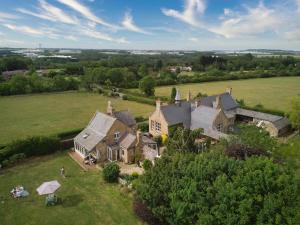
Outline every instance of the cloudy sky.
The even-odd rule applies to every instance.
[[[66,48],[127,49],[159,49],[213,50],[226,49],[224,50],[255,48],[282,49],[300,50],[300,0],[12,0],[0,0],[0,46],[19,47],[38,47],[40,42],[43,47]]]

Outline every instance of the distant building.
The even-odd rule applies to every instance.
[[[179,69],[179,72],[190,72],[192,71],[192,67],[190,66],[172,66],[168,68],[170,72],[173,72],[174,73],[178,71]]]
[[[182,100],[178,89],[177,91],[174,104],[164,105],[158,99],[156,103],[156,109],[149,118],[149,132],[154,136],[166,134],[169,135],[170,129],[175,126],[181,126],[187,129],[193,130],[202,128],[204,132],[203,134],[216,140],[227,137],[227,134],[234,130],[236,124],[241,121],[248,122],[264,128],[269,132],[271,136],[280,136],[286,133],[290,127],[290,123],[287,118],[275,115],[240,108],[239,106],[233,98],[231,94],[231,89],[229,89],[224,93],[206,97],[199,99],[192,100],[190,92],[188,95],[186,100]]]

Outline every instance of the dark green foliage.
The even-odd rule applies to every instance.
[[[147,159],[143,161],[143,169],[146,171],[150,170],[153,166],[152,162],[149,160]]]
[[[79,81],[72,77],[56,76],[52,78],[46,77],[40,77],[34,74],[30,76],[24,75],[19,75],[13,76],[11,80],[4,82],[0,83],[0,95],[8,95],[25,94],[32,93],[49,92],[58,91],[77,90],[79,86]]]
[[[204,131],[201,129],[199,129],[191,131],[190,129],[185,129],[181,127],[178,127],[171,138],[169,139],[168,146],[168,152],[169,150],[171,151],[188,152],[198,152],[198,148],[196,144],[195,143],[196,138],[199,138],[201,134]]]
[[[141,80],[139,84],[139,88],[143,94],[144,93],[147,96],[153,96],[155,91],[154,86],[155,88],[155,81],[151,76],[147,76],[145,77]]]
[[[170,102],[173,103],[175,102],[176,92],[177,92],[175,87],[173,87],[171,91]]]
[[[162,145],[162,136],[160,135],[156,136],[152,139],[158,144],[156,145],[160,146]]]
[[[148,132],[149,128],[149,126],[148,122],[144,123],[139,123],[138,125],[138,129],[142,131],[143,132]]]
[[[110,183],[116,182],[118,181],[119,173],[120,175],[120,170],[119,166],[115,163],[110,163],[106,165],[105,166],[103,170],[103,176],[104,180]]]
[[[269,133],[262,128],[259,128],[253,125],[240,125],[239,127],[239,131],[237,135],[231,137],[228,142],[228,146],[237,144],[242,145],[243,145],[248,148],[260,149],[270,154],[275,153],[278,147],[278,145],[277,140],[269,135]]]
[[[59,138],[53,136],[49,137],[35,136],[37,137],[31,137],[21,140],[14,141],[6,146],[6,147],[0,150],[0,162],[16,154],[23,154],[27,157],[44,155],[52,153],[60,149],[60,147]]]
[[[2,166],[5,167],[16,164],[16,163],[20,162],[27,157],[26,156],[24,153],[18,153],[20,154],[15,154],[10,157],[7,159],[2,161]]]
[[[168,224],[191,224],[220,225],[237,224],[244,225],[263,224],[267,225],[272,224],[297,224],[300,218],[299,191],[299,182],[291,170],[280,164],[276,164],[270,159],[262,157],[254,157],[248,158],[244,161],[232,159],[216,151],[199,154],[181,153],[177,153],[171,156],[164,156],[157,161],[153,169],[149,170],[141,177],[137,187],[137,193],[139,198],[143,200],[152,211],[154,215],[163,220]]]

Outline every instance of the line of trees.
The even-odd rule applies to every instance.
[[[77,77],[74,79],[80,82],[80,86],[87,89],[92,89],[96,86],[101,87],[137,88],[143,86],[143,82],[153,78],[155,86],[179,84],[182,83],[193,83],[213,81],[245,79],[280,76],[300,76],[300,60],[291,56],[285,57],[255,57],[249,54],[238,56],[231,56],[223,55],[217,56],[210,53],[204,54],[192,53],[194,54],[186,54],[182,56],[162,54],[163,55],[149,56],[145,55],[139,56],[122,53],[118,55],[111,55],[100,53],[93,51],[83,51],[82,54],[76,55],[77,59],[62,59],[40,58],[33,60],[19,56],[0,57],[0,72],[12,70],[27,70],[31,73],[38,69],[56,69],[61,72],[50,71],[47,77],[63,80],[57,76]],[[193,67],[194,74],[179,73],[181,71],[169,72],[169,66],[179,66],[188,65]],[[71,84],[72,88],[52,87],[56,85],[47,85],[51,80],[43,79],[47,88],[41,88],[45,91],[74,89],[75,81]],[[4,84],[1,89],[5,89],[5,95],[8,89],[13,89],[12,84]],[[150,95],[155,94],[150,89],[141,91]],[[36,91],[23,91],[20,93],[30,93]],[[14,94],[14,91],[10,91],[9,94]],[[3,79],[1,83],[7,83]]]

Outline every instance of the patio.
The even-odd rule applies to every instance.
[[[68,153],[71,158],[81,167],[84,171],[97,170],[97,168],[95,164],[89,165],[84,163],[84,159],[78,154],[74,151],[69,151]]]

